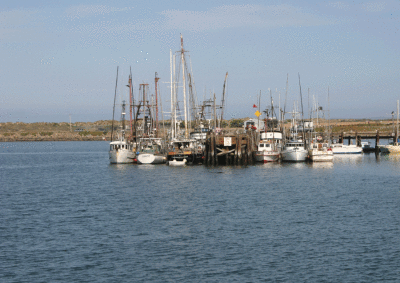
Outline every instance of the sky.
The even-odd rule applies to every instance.
[[[33,1],[3,0],[0,6],[0,122],[82,122],[112,119],[117,66],[118,71],[117,104],[129,99],[126,85],[131,67],[135,97],[139,92],[139,83],[148,83],[150,92],[154,94],[154,76],[158,73],[163,112],[170,112],[170,50],[176,53],[180,48],[180,33],[183,37],[184,46],[191,63],[193,77],[199,102],[214,95],[221,100],[225,73],[229,73],[227,84],[225,119],[255,117],[253,106],[261,92],[261,109],[270,104],[270,93],[276,106],[284,107],[286,94],[286,110],[291,111],[295,103],[300,104],[299,75],[305,115],[315,101],[329,111],[329,118],[372,118],[391,117],[391,112],[396,110],[396,101],[400,99],[400,0],[379,1],[251,1],[206,1],[128,1],[124,0],[88,1],[37,0]]]

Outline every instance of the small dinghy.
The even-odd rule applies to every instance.
[[[173,160],[168,162],[168,165],[171,166],[186,166],[187,161],[186,159],[180,160],[182,161],[178,161],[175,159]]]

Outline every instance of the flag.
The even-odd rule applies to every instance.
[[[258,107],[254,104],[253,103],[253,108],[257,108]]]

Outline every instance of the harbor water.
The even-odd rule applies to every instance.
[[[313,164],[309,163],[287,164],[276,163],[247,166],[229,166],[209,167],[203,166],[169,167],[165,165],[109,165],[107,142],[22,142],[18,143],[0,143],[0,282],[382,282],[398,282],[400,278],[400,156],[367,154],[350,156],[335,156],[334,162],[329,164]]]

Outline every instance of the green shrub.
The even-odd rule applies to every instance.
[[[86,136],[90,134],[90,132],[88,131],[83,131],[78,133],[80,134],[78,135],[82,136]]]

